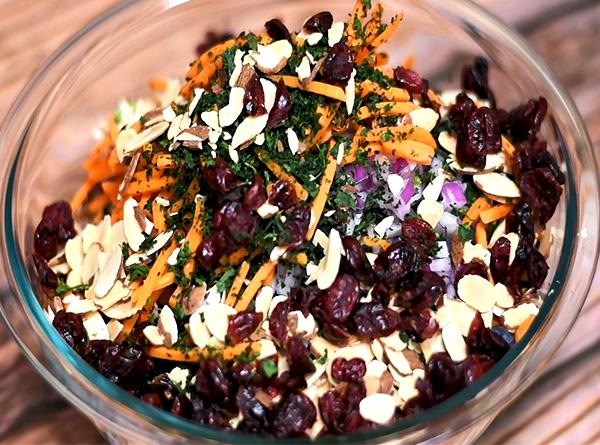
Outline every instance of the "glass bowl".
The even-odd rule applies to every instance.
[[[56,390],[87,415],[113,443],[153,443],[216,442],[248,444],[282,443],[275,439],[216,431],[162,412],[132,396],[99,375],[65,344],[43,314],[31,276],[32,234],[45,205],[62,198],[68,199],[84,177],[80,165],[93,143],[92,130],[122,98],[147,95],[147,81],[152,77],[181,75],[192,60],[195,47],[208,31],[261,30],[263,22],[277,15],[292,28],[300,28],[303,19],[324,8],[323,3],[311,0],[239,0],[219,1],[146,0],[125,2],[98,18],[73,37],[50,58],[19,95],[0,131],[1,162],[2,262],[11,291],[1,297],[1,312],[11,332],[33,366]],[[520,394],[529,385],[566,336],[586,297],[597,261],[599,208],[598,179],[593,152],[577,110],[546,68],[518,36],[479,7],[465,0],[383,0],[387,16],[403,10],[405,19],[394,39],[387,46],[393,64],[399,64],[410,53],[415,53],[417,69],[438,89],[457,85],[461,66],[475,55],[485,54],[492,62],[491,80],[501,106],[508,108],[531,97],[546,96],[551,111],[541,131],[566,173],[565,194],[550,225],[555,231],[554,247],[549,260],[551,271],[543,292],[547,295],[538,316],[524,338],[481,379],[453,397],[427,411],[393,425],[345,436],[321,438],[316,443],[410,443],[469,442],[477,438],[498,412]],[[344,19],[354,5],[352,0],[332,0],[326,4],[338,20]]]

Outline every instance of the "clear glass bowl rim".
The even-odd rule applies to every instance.
[[[129,411],[134,411],[153,424],[169,431],[180,431],[189,436],[234,444],[282,443],[281,439],[220,431],[187,421],[155,408],[130,394],[103,378],[77,355],[62,339],[47,320],[28,279],[27,268],[22,259],[14,236],[12,196],[22,145],[26,138],[27,128],[21,137],[19,148],[6,171],[10,173],[3,180],[6,192],[3,198],[5,204],[3,238],[7,252],[7,256],[19,294],[24,297],[30,317],[34,319],[41,332],[47,336],[44,343],[50,346],[52,354],[61,356],[90,383]],[[312,441],[305,439],[287,439],[284,443],[359,443],[383,439],[408,430],[413,427],[434,421],[460,407],[473,398],[503,374],[527,347],[530,341],[546,322],[556,300],[560,295],[569,270],[578,226],[576,187],[570,170],[569,158],[566,154],[567,182],[570,192],[566,204],[566,219],[563,250],[550,288],[538,315],[523,339],[512,348],[495,366],[476,382],[447,400],[420,414],[403,419],[393,425],[347,435],[329,436]],[[542,76],[569,117],[584,150],[593,156],[593,151],[580,116],[568,95],[563,91],[545,65],[521,37],[481,7],[467,0],[443,0],[464,13],[466,21],[473,21],[492,29],[503,38],[503,43],[510,45],[528,65]],[[43,65],[23,89],[9,112],[8,116],[14,115],[28,97],[32,95],[41,79],[85,37],[102,24],[144,0],[129,0],[112,8],[91,22],[60,47]],[[18,337],[3,313],[2,314],[8,327],[27,357],[41,375],[73,403],[88,413],[95,409],[86,406],[47,369]],[[3,132],[10,124],[8,117],[2,126]],[[596,245],[593,263],[597,263],[598,249]],[[432,5],[442,0],[426,0]],[[585,285],[585,294],[589,289],[591,281]],[[597,178],[595,194],[598,200]],[[97,416],[104,414],[94,411]]]

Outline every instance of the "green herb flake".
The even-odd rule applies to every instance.
[[[276,375],[278,371],[278,367],[276,363],[272,360],[271,359],[267,359],[262,362],[262,368],[263,372],[267,378],[270,378]]]

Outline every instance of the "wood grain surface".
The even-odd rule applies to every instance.
[[[505,410],[493,423],[478,443],[484,444],[520,444],[535,445],[558,444],[581,445],[600,443],[600,313],[600,273],[596,273],[595,283],[577,323],[541,378],[518,400]],[[600,0],[478,0],[522,33],[550,66],[571,94],[586,122],[594,145],[600,147]],[[21,354],[4,327],[0,326],[0,444],[46,444],[105,443],[87,419],[67,403],[38,376]],[[19,90],[38,65],[70,35],[103,10],[115,4],[117,0],[0,0],[0,120],[4,117]]]

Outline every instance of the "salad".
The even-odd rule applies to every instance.
[[[538,133],[548,109],[542,96],[506,111],[498,107],[488,80],[488,62],[479,56],[461,72],[461,90],[437,92],[414,69],[412,55],[399,67],[389,67],[385,44],[402,22],[402,14],[384,22],[382,5],[358,0],[347,21],[336,21],[329,11],[310,16],[299,32],[291,32],[278,18],[267,21],[263,33],[242,32],[238,37],[213,35],[181,80],[152,79],[148,97],[120,102],[83,167],[87,177],[71,200],[48,205],[34,234],[32,257],[48,317],[65,341],[104,377],[156,407],[215,428],[284,437],[340,434],[392,423],[444,401],[482,376],[525,334],[541,306],[553,233],[545,227],[561,198],[565,176]]]

